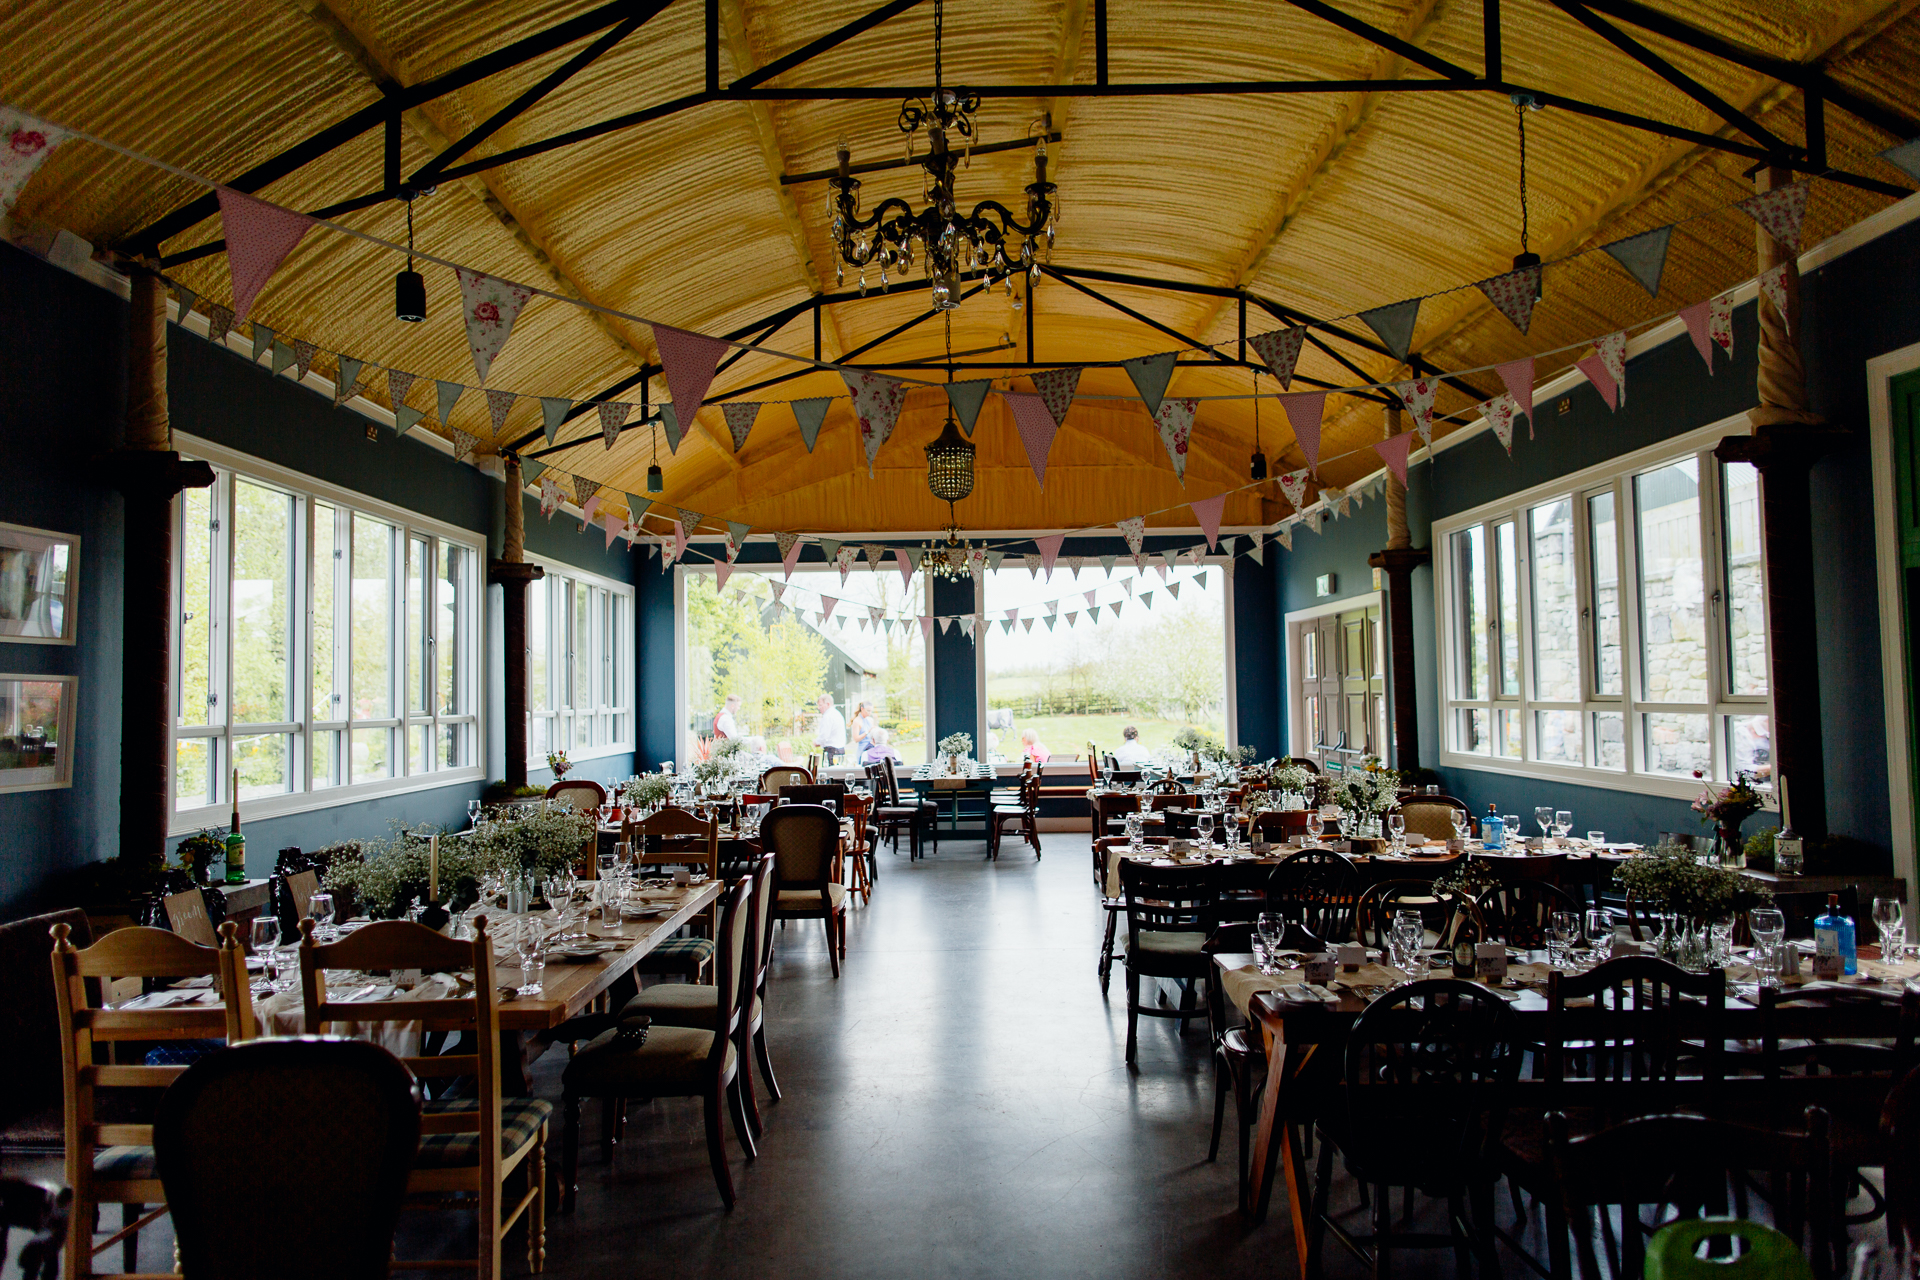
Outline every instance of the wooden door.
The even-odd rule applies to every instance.
[[[1292,698],[1296,723],[1293,753],[1323,766],[1338,746],[1342,712],[1342,686],[1338,618],[1331,615],[1295,623],[1291,640],[1299,654],[1298,683]]]

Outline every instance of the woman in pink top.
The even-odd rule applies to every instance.
[[[1036,764],[1044,765],[1050,758],[1051,752],[1039,741],[1036,729],[1029,728],[1022,731],[1021,737],[1024,755],[1034,760]]]

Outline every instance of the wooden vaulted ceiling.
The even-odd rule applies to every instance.
[[[1725,206],[1751,192],[1749,157],[1552,106],[1528,119],[1532,247],[1550,260],[1682,218],[1657,300],[1599,253],[1548,271],[1547,295],[1525,337],[1468,285],[1504,270],[1519,247],[1514,109],[1502,92],[1394,92],[1381,82],[1437,78],[1435,59],[1481,73],[1487,0],[1191,0],[948,0],[945,67],[950,85],[1090,85],[1097,77],[1096,23],[1104,16],[1111,84],[1339,79],[1339,93],[989,97],[978,117],[983,144],[1017,139],[1050,111],[1061,205],[1054,266],[1243,290],[1303,315],[1327,319],[1426,294],[1413,349],[1438,370],[1470,369],[1576,342],[1696,302],[1754,272],[1754,226]],[[602,7],[587,0],[261,0],[121,0],[113,5],[24,0],[0,18],[6,102],[219,180],[233,180],[350,115],[397,99],[399,170],[409,174],[581,54],[607,26],[423,103],[405,92]],[[861,162],[900,156],[895,101],[770,96],[701,104],[453,178],[414,205],[419,244],[464,265],[689,329],[721,335],[836,288],[824,181],[782,184],[781,176],[828,168],[839,136]],[[769,529],[832,532],[928,530],[946,518],[925,487],[922,448],[941,427],[945,395],[916,389],[870,480],[844,398],[809,454],[784,406],[770,405],[737,455],[714,401],[799,366],[752,352],[721,373],[696,426],[672,458],[654,429],[628,429],[608,452],[592,413],[568,423],[552,465],[637,494],[656,449],[667,474],[662,502]],[[1613,23],[1766,132],[1798,148],[1807,137],[1805,97],[1782,68],[1817,66],[1857,110],[1829,104],[1822,119],[1830,165],[1904,190],[1912,184],[1873,154],[1899,140],[1920,66],[1920,0],[1661,0]],[[1204,403],[1182,486],[1122,370],[1089,369],[1040,487],[1004,405],[992,398],[981,418],[978,487],[958,513],[971,530],[1091,527],[1243,485],[1256,414],[1247,399]],[[389,368],[474,383],[452,274],[428,267],[429,321],[409,326],[392,318],[393,255],[361,241],[318,230],[286,261],[253,309],[274,330]],[[224,254],[191,255],[220,236],[219,219],[179,220],[156,246],[141,233],[205,193],[191,182],[78,142],[54,153],[15,211],[102,244],[158,249],[173,277],[214,300],[232,297]],[[632,4],[632,30],[460,158],[469,164],[706,88],[708,12],[698,0]],[[1609,41],[1575,0],[1505,0],[1499,6],[1504,80],[1745,143],[1751,133]],[[488,385],[526,394],[588,399],[659,362],[648,326],[539,298],[524,311]],[[932,3],[898,3],[884,20],[766,81],[765,90],[925,85],[931,80]],[[718,82],[728,85],[872,12],[875,0],[717,1]],[[1034,290],[1032,361],[1110,361],[1188,345],[1059,279]],[[387,135],[377,126],[257,187],[264,199],[310,211],[382,190]],[[919,275],[883,295],[874,290],[820,307],[821,355],[834,361],[915,320],[928,306]],[[1091,287],[1160,324],[1236,355],[1240,318],[1234,299],[1105,281]],[[1328,402],[1324,478],[1338,484],[1375,470],[1382,411],[1373,400],[1338,394]],[[952,313],[952,348],[1026,362],[1028,317],[999,288]],[[1332,336],[1302,356],[1300,374],[1336,386],[1408,376],[1390,355]],[[1893,194],[1824,180],[1812,186],[1808,244],[1887,206]],[[1031,151],[975,155],[958,181],[961,204],[990,197],[1019,208]],[[905,328],[858,358],[909,362],[939,359],[945,335],[934,320]],[[1173,394],[1245,395],[1246,368],[1181,367]],[[1750,53],[1760,71],[1645,28],[1648,11]],[[338,217],[387,240],[405,240],[404,205],[387,199]],[[768,401],[845,393],[837,374],[813,370],[747,396]],[[1268,401],[1258,427],[1276,474],[1302,462],[1281,413]],[[1286,511],[1271,495],[1247,490],[1229,500],[1227,524],[1261,524]],[[862,204],[921,192],[917,170],[868,174]],[[1439,412],[1457,412],[1498,387],[1483,373],[1441,390]],[[804,310],[763,345],[810,356],[813,316]],[[494,440],[483,397],[466,396],[454,424]],[[519,401],[499,444],[538,430],[538,404]],[[1386,34],[1385,42],[1342,28],[1343,15]],[[1255,307],[1248,332],[1279,326]],[[1191,524],[1183,508],[1152,523]]]

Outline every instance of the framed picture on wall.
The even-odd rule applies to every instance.
[[[71,644],[76,643],[79,536],[0,522],[0,642]]]
[[[72,785],[72,744],[77,677],[16,674],[0,676],[0,792],[48,789]]]

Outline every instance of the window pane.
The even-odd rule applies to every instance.
[[[312,734],[311,755],[312,786],[315,790],[341,785],[342,781],[338,757],[343,734],[337,730],[317,730]]]
[[[410,774],[420,774],[426,772],[431,768],[432,726],[427,723],[408,726],[408,770]]]
[[[180,726],[209,724],[214,620],[212,589],[213,530],[211,516],[212,490],[188,489],[181,494],[182,514],[181,665],[178,716]]]
[[[294,500],[290,495],[238,479],[235,483],[235,507],[231,604],[234,628],[231,685],[234,721],[248,723],[284,722],[293,719],[290,671]]]
[[[1571,500],[1561,499],[1534,507],[1529,515],[1531,550],[1534,697],[1544,701],[1570,702],[1580,700],[1578,611]],[[1576,722],[1573,741],[1579,741]]]
[[[533,715],[530,720],[529,739],[529,758],[533,760],[543,760],[550,748],[553,719],[552,715]]]
[[[467,726],[463,724],[443,725],[440,730],[440,746],[439,757],[442,767],[453,768],[460,766],[464,757],[463,747]]]
[[[1762,696],[1768,693],[1768,670],[1761,530],[1760,486],[1757,469],[1747,463],[1731,463],[1722,467],[1725,502],[1725,535],[1727,592],[1727,645],[1729,657],[1729,691],[1734,694]]]
[[[1488,688],[1487,604],[1484,568],[1484,526],[1474,526],[1451,536],[1457,583],[1457,602],[1460,652],[1459,697],[1468,699],[1486,697]]]
[[[202,737],[178,739],[176,743],[176,810],[184,810],[200,807],[217,802],[212,789],[211,767],[213,740]]]
[[[1704,702],[1708,697],[1704,619],[1705,597],[1700,535],[1698,459],[1688,458],[1634,478],[1638,525],[1642,679],[1643,698],[1656,702]],[[1698,736],[1703,745],[1706,737],[1704,723]]]
[[[528,660],[527,703],[530,711],[542,711],[549,708],[549,667],[548,662],[549,640],[552,624],[549,587],[555,579],[548,577],[529,582],[527,590],[527,638]]]
[[[393,545],[395,529],[385,524],[357,514],[353,515],[352,634],[351,638],[353,718],[360,719],[384,718],[391,715],[391,653],[393,622]],[[360,737],[355,735],[355,781],[359,781]],[[381,766],[384,770],[386,755],[381,753]]]
[[[1602,695],[1619,695],[1623,691],[1621,670],[1622,666],[1618,544],[1614,493],[1608,492],[1591,496],[1587,501],[1590,527],[1591,601],[1594,653],[1594,693]]]
[[[385,728],[353,730],[351,736],[351,782],[358,783],[380,780],[391,776],[391,730]]]
[[[1535,712],[1536,757],[1539,761],[1572,765],[1583,765],[1585,761],[1582,741],[1580,712],[1569,710]]]
[[[336,721],[346,718],[341,692],[336,686],[337,656],[335,638],[336,600],[336,565],[339,555],[336,526],[337,512],[333,506],[316,502],[314,506],[312,566],[312,635],[310,645],[312,660],[313,719],[324,721]]]
[[[1461,752],[1485,755],[1491,752],[1490,712],[1483,708],[1463,708],[1456,711],[1457,722],[1458,748]]]
[[[436,621],[437,687],[441,714],[463,714],[472,712],[465,678],[468,644],[466,593],[471,554],[468,548],[442,540],[440,544],[440,577],[438,587],[438,613]],[[536,616],[529,605],[529,630],[534,629]]]
[[[1495,753],[1507,758],[1516,759],[1522,758],[1523,731],[1523,713],[1517,710],[1501,709],[1496,714],[1497,732],[1495,742]]]
[[[1500,644],[1500,693],[1504,696],[1518,697],[1520,692],[1520,634],[1516,532],[1513,521],[1503,521],[1495,526],[1495,541],[1498,566],[1498,589]]]
[[[593,707],[592,660],[592,631],[590,617],[590,591],[584,584],[575,582],[572,591],[572,623],[569,641],[571,649],[572,684],[568,705],[576,709],[585,709]],[[576,733],[575,746],[587,746],[591,738]],[[588,726],[584,718],[580,723],[583,730]]]
[[[426,714],[431,706],[433,671],[426,624],[427,556],[428,542],[419,538],[408,538],[407,544],[406,612],[405,620],[408,661],[403,682],[407,691],[406,708],[410,714]]]
[[[573,750],[577,752],[592,745],[593,716],[590,711],[582,710],[573,716],[574,731],[573,736]]]
[[[1301,633],[1302,649],[1302,676],[1306,679],[1314,679],[1318,677],[1317,664],[1317,651],[1318,631],[1317,627],[1304,628]]]
[[[1626,758],[1623,712],[1600,712],[1593,715],[1592,720],[1595,749],[1595,766],[1602,768],[1619,771],[1625,770]]]
[[[234,742],[234,756],[240,779],[239,793],[243,800],[286,793],[293,790],[291,736],[286,734],[262,734],[258,735],[236,735]]]
[[[1703,714],[1649,713],[1644,715],[1643,767],[1646,772],[1677,776],[1691,776],[1694,770],[1710,773],[1711,759],[1707,716]]]
[[[1758,781],[1771,782],[1773,775],[1770,720],[1766,715],[1726,716],[1728,775],[1743,771],[1752,773]]]

